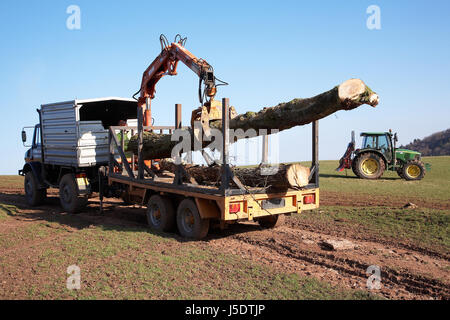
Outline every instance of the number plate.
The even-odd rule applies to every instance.
[[[262,203],[262,208],[265,209],[283,208],[285,205],[285,199],[283,198],[276,198],[274,199],[263,200]]]
[[[84,178],[76,178],[76,183],[77,181],[78,188],[80,192],[85,191],[88,189],[89,184],[86,177],[82,177]]]

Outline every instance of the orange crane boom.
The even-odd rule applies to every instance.
[[[191,52],[184,48],[185,38],[179,37],[179,41],[176,41],[177,37],[175,38],[175,42],[168,45],[165,37],[162,34],[160,38],[162,49],[160,55],[153,61],[143,74],[140,90],[140,96],[138,100],[138,106],[143,110],[143,126],[151,126],[151,100],[155,95],[155,87],[158,81],[164,76],[168,75],[172,76],[177,75],[177,66],[179,61],[183,62],[190,69],[197,74],[200,80],[199,89],[199,99],[202,104],[204,94],[211,100],[215,95],[217,91],[215,81],[216,79],[214,75],[213,69],[205,60],[196,58]],[[201,83],[203,82],[205,86],[205,92],[201,93]]]

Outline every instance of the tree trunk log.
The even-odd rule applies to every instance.
[[[236,177],[245,185],[249,187],[269,187],[273,189],[298,189],[306,186],[309,182],[310,169],[299,164],[278,164],[280,165],[264,166],[247,168],[233,167],[232,170]],[[215,185],[220,181],[221,173],[221,166],[216,165],[211,167],[187,164],[182,166],[187,175],[183,178],[186,182],[211,185]],[[160,163],[160,170],[176,173],[176,166],[171,160],[162,160]]]
[[[276,129],[280,131],[294,127],[304,125],[323,118],[331,114],[340,110],[351,110],[365,104],[375,107],[378,103],[378,97],[361,79],[350,79],[328,91],[311,98],[303,99],[295,99],[286,103],[281,103],[274,107],[265,108],[258,112],[249,112],[237,116],[230,120],[230,129],[241,129],[245,131],[249,129],[255,129],[257,136],[261,134],[259,130],[264,129],[271,130]],[[144,132],[143,155],[145,159],[170,158],[173,147],[178,144],[178,141],[171,141],[171,135],[165,134],[158,134],[150,132]],[[137,136],[130,138],[128,149],[137,154]],[[211,128],[221,129],[222,125],[221,120],[215,120],[208,123]],[[210,142],[199,144],[203,147],[207,146]],[[188,129],[193,140],[192,128]],[[192,151],[197,151],[193,147]]]

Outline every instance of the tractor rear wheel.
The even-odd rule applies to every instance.
[[[357,162],[357,158],[355,157],[352,162],[352,170],[355,175],[358,176],[357,169],[356,170]]]
[[[408,161],[402,168],[402,176],[404,179],[409,181],[414,180],[422,180],[425,174],[425,168],[424,163],[418,160],[411,160],[413,161]]]
[[[377,179],[382,176],[385,170],[385,164],[383,159],[378,155],[374,153],[365,153],[359,156],[355,160],[355,166],[354,171],[356,175],[360,178],[367,179]]]

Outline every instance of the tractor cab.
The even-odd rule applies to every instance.
[[[364,132],[360,134],[363,138],[362,145],[360,150],[376,150],[382,154],[389,162],[393,160],[393,151],[394,149],[392,139],[393,135],[389,132]]]

